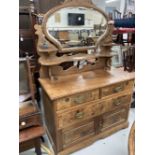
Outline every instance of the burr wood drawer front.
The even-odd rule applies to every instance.
[[[87,118],[92,118],[106,112],[111,111],[114,109],[116,109],[124,105],[128,105],[129,106],[131,99],[131,94],[122,94],[124,95],[119,95],[119,96],[108,99],[103,100],[99,100],[92,102],[88,103],[84,105],[77,106],[65,112],[57,112],[57,124],[59,129],[68,127],[69,126],[73,124],[75,124],[84,120],[89,119]]]
[[[84,122],[86,123],[84,125],[83,123],[77,126],[76,124],[76,126],[63,131],[62,131],[63,147],[64,148],[68,147],[69,146],[73,145],[79,142],[82,142],[82,140],[89,137],[94,135],[95,133],[94,125],[94,121],[92,120],[88,122]]]
[[[104,114],[100,117],[99,126],[99,131],[104,131],[108,129],[118,125],[126,121],[127,121],[129,109],[128,107],[123,107],[125,108],[121,108],[118,110],[116,110],[112,112],[105,114]]]
[[[125,82],[119,83],[109,86],[105,87],[101,89],[101,97],[105,97],[109,95],[111,95],[122,92],[128,89],[132,89],[133,87],[134,82],[132,81],[127,81]]]
[[[96,116],[106,109],[105,106],[107,105],[102,106],[102,110],[100,107],[98,103],[100,101],[95,101],[93,102],[89,104],[89,103],[85,105],[77,106],[65,112],[57,112],[57,125],[59,129],[68,127],[68,126],[78,123],[87,119],[92,118],[95,116]]]
[[[84,92],[79,94],[74,95],[59,99],[53,102],[56,104],[56,109],[59,110],[57,111],[62,110],[75,106],[88,102],[93,101],[99,99],[99,89],[95,90],[93,90],[88,92]]]
[[[127,93],[129,94],[124,93],[126,94],[122,94],[118,96],[113,97],[109,99],[104,99],[99,101],[98,103],[98,107],[99,111],[98,109],[99,114],[105,113],[106,112],[111,111],[118,108],[122,107],[124,105],[128,105],[128,107],[131,102],[131,94]]]

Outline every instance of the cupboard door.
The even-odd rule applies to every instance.
[[[116,111],[114,111],[110,113],[102,115],[99,122],[99,129],[100,131],[104,131],[108,129],[118,125],[126,121],[127,121],[128,115],[129,110],[127,108],[123,108],[121,109],[120,109]]]
[[[63,139],[63,146],[64,148],[69,146],[74,145],[74,144],[79,142],[86,138],[87,138],[95,134],[94,127],[94,122],[92,121],[88,122],[84,123],[86,124],[79,125],[79,126],[67,129],[67,131],[63,131],[62,135]]]

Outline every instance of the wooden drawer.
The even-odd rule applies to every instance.
[[[132,89],[133,87],[133,81],[125,81],[127,82],[118,83],[114,85],[108,86],[101,89],[101,97],[105,97],[109,95],[113,95],[113,94],[122,92],[128,89]]]
[[[114,97],[110,99],[103,100],[99,100],[92,102],[89,103],[85,105],[78,106],[74,108],[73,108],[68,111],[61,113],[63,112],[57,112],[57,124],[59,129],[62,128],[64,128],[71,125],[82,121],[86,119],[91,118],[95,116],[99,115],[106,112],[111,111],[124,105],[126,105],[130,103],[131,99],[131,94],[126,94],[122,95],[119,96],[115,97]]]
[[[68,111],[63,113],[59,112],[57,114],[57,124],[59,129],[61,128],[65,128],[69,126],[80,122],[86,119],[91,118],[99,114],[100,114],[99,104],[96,102],[95,102],[85,105],[75,107]]]
[[[118,125],[126,121],[127,121],[128,116],[129,108],[122,108],[116,111],[110,112],[112,113],[103,114],[100,119],[99,124],[99,130],[102,131],[103,131]]]
[[[76,143],[80,142],[84,139],[89,137],[95,134],[94,122],[93,120],[89,120],[91,121],[84,122],[79,125],[74,126],[76,127],[68,128],[67,130],[63,130],[62,132],[63,146],[64,148],[75,144]]]
[[[59,99],[53,102],[56,104],[56,109],[59,110],[63,110],[68,108],[71,107],[82,104],[83,103],[88,102],[99,99],[99,90],[95,90],[91,91],[82,93],[67,97]]]
[[[127,105],[128,103],[128,106],[131,102],[131,96],[133,95],[129,94],[125,94],[125,95],[120,96],[107,100],[108,104],[108,110],[116,109],[117,108],[123,105]]]
[[[19,120],[19,128],[20,130],[23,129],[34,126],[37,126],[42,124],[41,117],[38,113],[37,115],[35,115],[27,117],[24,118]]]
[[[101,114],[106,112],[111,111],[124,105],[128,105],[127,104],[129,105],[131,102],[131,94],[122,94],[124,95],[119,95],[119,96],[108,99],[102,100],[98,102],[98,107],[99,105],[98,110],[99,108],[98,112]]]

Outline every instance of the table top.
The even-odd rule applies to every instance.
[[[131,80],[133,80],[135,76],[135,73],[133,72],[129,73],[129,72],[123,70],[123,68],[118,68],[116,69],[111,69],[111,71],[105,71],[100,69],[98,70],[86,72],[78,74],[70,75],[59,77],[59,79],[54,82],[53,82],[49,79],[45,78],[45,79],[40,78],[39,80],[41,85],[43,89],[47,94],[51,100],[54,100],[63,97],[91,90],[104,87],[110,85],[121,82]]]

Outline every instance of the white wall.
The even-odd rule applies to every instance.
[[[106,11],[106,7],[114,7],[119,11],[123,14],[121,15],[123,15],[125,7],[126,0],[117,0],[113,2],[109,3],[106,3],[106,0],[92,0],[95,5],[105,11]]]
[[[98,7],[103,10],[105,10],[106,5],[105,4],[105,0],[92,0],[93,3]]]
[[[94,24],[101,24],[102,21],[103,25],[102,23],[103,26],[106,22],[105,23],[105,18],[102,17],[104,16],[100,13],[94,10],[88,9],[71,8],[64,8],[66,9],[61,9],[61,10],[57,12],[49,18],[47,25],[47,28],[51,30],[66,30],[71,29],[71,30],[79,28],[77,29],[92,29],[94,28]],[[69,26],[68,23],[68,13],[80,13],[85,14],[85,25],[79,26]],[[59,22],[56,22],[56,13],[59,16],[60,20]]]

